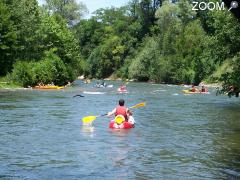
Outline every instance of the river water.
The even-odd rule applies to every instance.
[[[91,84],[85,85],[80,81],[76,81],[73,87],[64,90],[54,91],[22,90],[0,90],[0,179],[125,179],[236,179],[240,177],[240,100],[236,98],[229,98],[225,96],[215,96],[215,89],[210,89],[211,95],[186,95],[180,92],[184,88],[180,86],[139,83],[131,83],[127,84],[128,94],[117,94],[117,88],[121,82],[108,82],[113,84],[114,88],[95,89]],[[133,113],[137,124],[134,129],[126,130],[112,130],[108,128],[109,118],[105,117],[95,119],[92,127],[82,126],[81,118],[85,116],[103,114],[113,109],[120,98],[124,98],[128,107],[144,101],[148,102],[146,107],[134,109]],[[72,97],[77,94],[81,94],[86,97]]]

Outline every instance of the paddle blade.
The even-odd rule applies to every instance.
[[[137,108],[146,106],[146,102],[142,102],[142,103],[137,104],[129,108]]]
[[[82,118],[82,122],[85,124],[90,123],[96,119],[98,117],[96,116],[89,116]]]

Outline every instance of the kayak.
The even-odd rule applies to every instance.
[[[127,93],[129,92],[125,89],[118,88],[117,92],[118,91],[120,93]]]
[[[107,85],[107,88],[113,88],[113,85]]]
[[[93,87],[98,88],[106,88],[106,85],[97,85],[97,84]]]
[[[109,126],[109,128],[114,129],[129,129],[134,128],[135,124],[134,118],[131,116],[130,116],[128,121],[125,121],[125,119],[122,123],[118,124],[115,119],[110,121]]]
[[[202,92],[196,91],[198,92],[192,92],[189,90],[182,90],[183,93],[188,94],[210,94],[210,92]]]
[[[104,92],[97,92],[87,91],[83,91],[84,94],[88,94],[97,95],[101,95],[106,93]]]
[[[38,89],[47,90],[51,89],[56,90],[62,89],[65,87],[63,86],[57,86],[51,85],[48,85],[44,86],[36,86],[32,89]]]

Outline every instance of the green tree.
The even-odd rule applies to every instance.
[[[58,21],[57,18],[59,16],[50,16],[46,14],[42,16],[41,24],[37,32],[40,36],[37,38],[41,39],[42,48],[41,50],[42,52],[47,51],[53,48],[57,48],[55,53],[59,56],[62,61],[72,67],[75,75],[80,74],[78,73],[82,72],[81,65],[82,58],[81,57],[79,45],[72,32],[68,29],[64,19],[58,18]]]
[[[17,36],[17,49],[14,53],[15,55],[15,59],[21,59],[19,60],[26,59],[39,59],[41,58],[41,54],[39,54],[38,47],[39,40],[36,35],[36,31],[38,30],[40,22],[40,14],[38,4],[36,0],[12,0],[12,4],[10,5],[12,17],[11,18],[14,23],[14,27],[16,30],[15,32]]]
[[[76,0],[46,0],[47,4],[45,7],[49,10],[50,13],[55,13],[60,15],[67,20],[67,21],[69,25],[73,25],[75,23],[73,22],[78,22],[83,16],[86,12],[87,14],[87,8],[85,4],[81,3],[82,2],[77,3]]]
[[[11,70],[13,62],[14,62],[14,57],[12,53],[16,50],[17,37],[16,32],[16,31],[13,25],[13,21],[11,19],[10,9],[6,4],[1,1],[0,2],[0,66],[1,64],[0,76],[4,75]]]

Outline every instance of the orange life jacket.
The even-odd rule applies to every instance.
[[[127,121],[127,108],[124,106],[118,106],[116,109],[116,111],[115,116],[120,115],[124,116]]]

